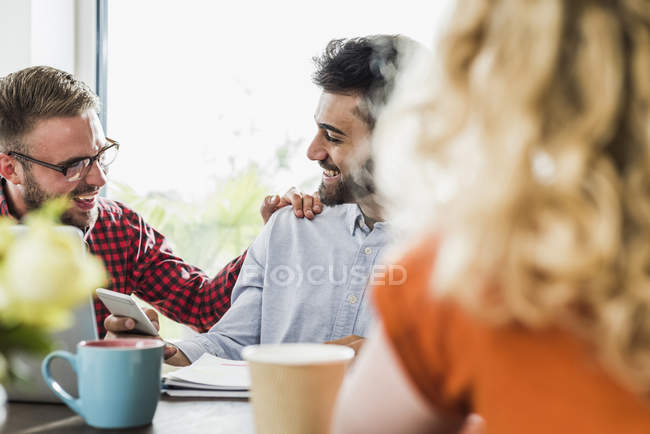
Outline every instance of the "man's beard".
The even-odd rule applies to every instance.
[[[319,187],[319,196],[323,204],[329,206],[337,205],[347,203],[356,203],[376,192],[373,175],[374,165],[373,159],[368,159],[365,163],[352,174],[345,178],[341,175],[340,181],[333,185],[327,185],[323,181]],[[335,166],[330,166],[321,160],[320,166],[327,170],[340,170]]]
[[[24,171],[25,175],[24,192],[24,200],[27,210],[30,211],[40,208],[46,201],[56,198],[58,195],[46,193],[38,184],[32,175],[30,169]],[[97,218],[97,211],[96,207],[88,211],[82,211],[72,205],[74,207],[65,211],[61,217],[61,222],[66,225],[71,225],[84,230],[93,225]],[[87,193],[94,192],[97,188],[81,182],[68,196],[73,197]]]

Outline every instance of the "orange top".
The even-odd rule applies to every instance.
[[[650,434],[650,397],[645,399],[623,388],[601,368],[594,355],[584,343],[564,332],[556,331],[536,332],[515,327],[492,327],[471,316],[452,302],[436,300],[431,294],[429,283],[434,254],[430,245],[413,250],[401,263],[407,271],[407,280],[403,285],[390,286],[388,279],[374,289],[377,304],[386,332],[411,380],[427,401],[437,408],[466,413],[473,411],[485,417],[488,433],[508,434],[567,433],[611,434],[615,433]]]

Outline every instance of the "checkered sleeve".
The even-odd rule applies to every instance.
[[[127,230],[129,241],[129,263],[132,268],[127,274],[127,291],[135,293],[139,297],[156,307],[160,312],[174,320],[193,327],[199,331],[206,331],[220,319],[230,306],[230,297],[245,257],[245,253],[229,262],[214,278],[210,279],[203,271],[185,262],[174,254],[163,236],[149,225],[138,214],[126,216],[129,223]]]

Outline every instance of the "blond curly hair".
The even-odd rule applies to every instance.
[[[414,68],[399,81],[395,97],[380,119],[375,134],[378,183],[388,203],[387,217],[414,239],[424,229],[440,234],[439,255],[432,280],[435,290],[459,299],[467,308],[497,324],[522,324],[530,328],[561,327],[590,340],[607,368],[632,390],[650,393],[650,0],[460,0],[434,60],[425,68]]]

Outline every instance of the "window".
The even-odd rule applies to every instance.
[[[181,257],[213,274],[228,260],[240,254],[256,236],[263,224],[258,210],[264,195],[282,193],[292,184],[307,192],[315,191],[320,179],[320,169],[304,155],[315,129],[313,115],[320,91],[311,83],[312,57],[319,54],[330,39],[380,33],[403,33],[429,46],[442,13],[441,2],[329,0],[325,2],[293,1],[244,1],[237,2],[141,0],[137,2],[108,2],[107,134],[121,142],[121,154],[111,170],[111,186],[107,195],[126,202],[169,238]]]

